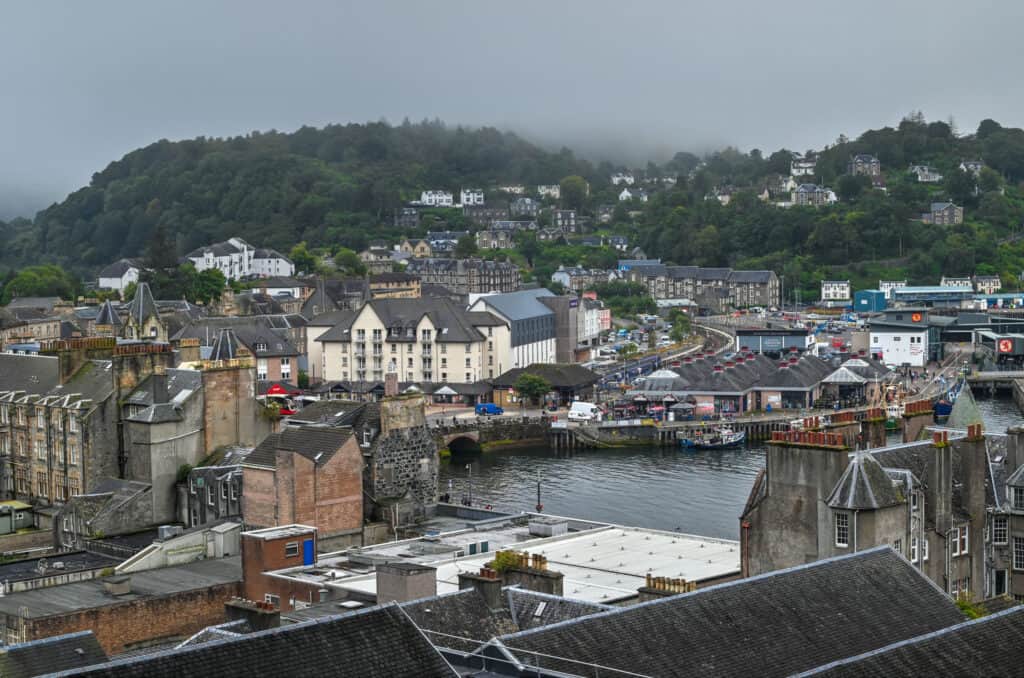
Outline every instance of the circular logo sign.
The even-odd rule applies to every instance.
[[[913,313],[910,319],[914,322],[920,322],[922,319],[922,314],[918,313]]]
[[[998,351],[1001,353],[1012,353],[1013,349],[1013,343],[1011,339],[1000,339],[998,342]]]

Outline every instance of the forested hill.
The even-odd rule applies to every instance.
[[[177,142],[163,140],[130,153],[93,176],[92,183],[38,214],[34,226],[0,224],[4,264],[15,266],[46,260],[80,271],[97,268],[123,256],[136,256],[145,252],[147,239],[158,223],[176,236],[179,255],[201,245],[240,234],[255,245],[287,250],[301,240],[313,245],[342,243],[358,248],[380,223],[390,218],[391,209],[419,196],[419,190],[433,188],[457,191],[461,187],[486,187],[503,182],[551,184],[570,174],[591,174],[591,168],[567,150],[549,153],[512,134],[492,129],[449,128],[438,122],[392,126],[382,123],[334,125],[321,129],[304,127],[292,133],[269,132],[225,139],[200,138]]]

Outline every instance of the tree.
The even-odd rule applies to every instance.
[[[522,400],[528,400],[531,404],[535,404],[548,393],[552,390],[549,382],[542,377],[524,372],[515,381],[513,387]]]
[[[159,224],[153,231],[147,244],[146,265],[153,270],[164,270],[176,268],[178,264],[176,249],[168,236],[166,228],[163,224]]]
[[[991,119],[986,118],[979,123],[976,135],[979,140],[983,140],[997,132],[1003,129],[999,123]]]
[[[13,298],[18,297],[41,296],[55,296],[68,300],[75,300],[78,282],[74,279],[61,268],[55,265],[49,265],[33,266],[22,269],[3,287],[3,303],[7,303]]]
[[[839,178],[836,190],[838,198],[846,203],[854,200],[870,187],[870,181],[867,176],[845,174]]]
[[[978,188],[984,193],[998,191],[1002,188],[1003,180],[999,173],[988,167],[983,167],[979,174],[977,182]]]
[[[976,187],[976,182],[974,174],[972,172],[956,169],[947,175],[945,183],[945,188],[950,200],[961,206],[968,202],[973,201]]]
[[[309,274],[315,272],[317,268],[317,258],[308,250],[306,242],[302,241],[297,244],[290,250],[289,257],[296,267],[296,271]]]
[[[520,236],[517,248],[518,252],[525,258],[530,266],[533,267],[535,259],[542,249],[534,234],[525,233]]]
[[[458,259],[467,259],[477,254],[478,250],[475,238],[472,233],[468,233],[458,239],[454,251],[454,256]]]
[[[227,284],[226,278],[220,270],[216,268],[207,269],[197,273],[192,265],[186,264],[182,268],[186,269],[185,274],[190,282],[187,298],[191,301],[196,302],[201,301],[206,304],[219,300]]]
[[[350,249],[341,246],[335,253],[334,257],[335,265],[341,270],[350,274],[360,276],[364,275],[366,271],[365,263],[361,260],[356,252]]]
[[[588,184],[584,178],[575,174],[562,179],[560,183],[560,195],[562,204],[567,208],[579,210],[583,207],[588,193]]]

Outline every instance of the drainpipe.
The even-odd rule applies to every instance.
[[[859,510],[855,510],[853,516],[853,552],[856,553],[858,549],[858,540],[857,536],[858,528],[858,518]]]
[[[749,571],[749,533],[751,526],[750,521],[744,520],[741,523],[741,577],[746,578],[750,576]]]

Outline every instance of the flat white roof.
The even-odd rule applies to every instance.
[[[298,524],[291,524],[243,532],[243,535],[264,539],[274,539],[295,536],[301,536],[310,534],[316,532],[316,528],[309,526]]]
[[[563,586],[564,596],[591,602],[606,603],[633,597],[644,584],[646,575],[680,578],[698,582],[738,573],[740,569],[739,542],[641,528],[607,525],[601,527],[554,537],[532,539],[509,544],[501,541],[489,543],[489,551],[481,554],[457,556],[456,552],[438,553],[432,558],[422,555],[414,559],[437,567],[438,594],[457,590],[459,572],[476,572],[494,556],[493,552],[505,547],[546,556],[550,570],[564,574]],[[371,595],[376,594],[376,577],[375,573],[357,574],[344,566],[333,570],[336,574],[321,581],[326,585]],[[290,572],[290,576],[307,580],[311,577],[304,572]],[[486,537],[478,533],[468,533],[475,536],[474,541],[485,541]],[[408,554],[410,545],[406,543],[399,549]],[[323,570],[325,563],[319,563],[317,569]]]

